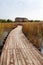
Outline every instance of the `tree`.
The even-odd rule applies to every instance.
[[[0,19],[0,23],[3,23],[7,21],[4,19]]]
[[[8,19],[7,22],[14,22],[12,20]]]

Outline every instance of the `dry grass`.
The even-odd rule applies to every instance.
[[[16,27],[18,25],[22,25],[23,27],[23,31],[24,33],[30,41],[36,45],[38,46],[36,47],[40,47],[41,44],[40,39],[41,38],[43,38],[43,23],[41,22],[23,22],[19,23],[20,22],[16,23],[0,23],[0,39],[4,31],[8,29],[12,29]]]

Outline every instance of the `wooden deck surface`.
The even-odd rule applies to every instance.
[[[0,60],[1,65],[43,65],[43,55],[41,55],[41,54],[29,41],[28,39],[27,41],[27,39],[24,34],[23,34],[21,29],[23,28],[20,26],[18,26],[18,27],[11,31],[9,35],[8,36],[2,51],[1,58],[1,62]]]

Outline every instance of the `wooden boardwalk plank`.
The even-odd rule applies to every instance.
[[[22,30],[22,26],[18,26],[18,27],[11,31],[7,38],[4,46],[2,51],[1,58],[1,62],[0,60],[1,65],[43,65],[43,55],[41,55],[41,54],[29,41],[28,39],[27,41],[27,39],[23,33]]]

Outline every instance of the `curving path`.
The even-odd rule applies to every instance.
[[[2,51],[1,60],[0,64],[1,62],[1,65],[43,65],[43,55],[41,55],[41,53],[29,42],[25,36],[22,31],[22,26],[17,26],[17,28],[16,28],[10,32],[10,34],[8,36]]]

